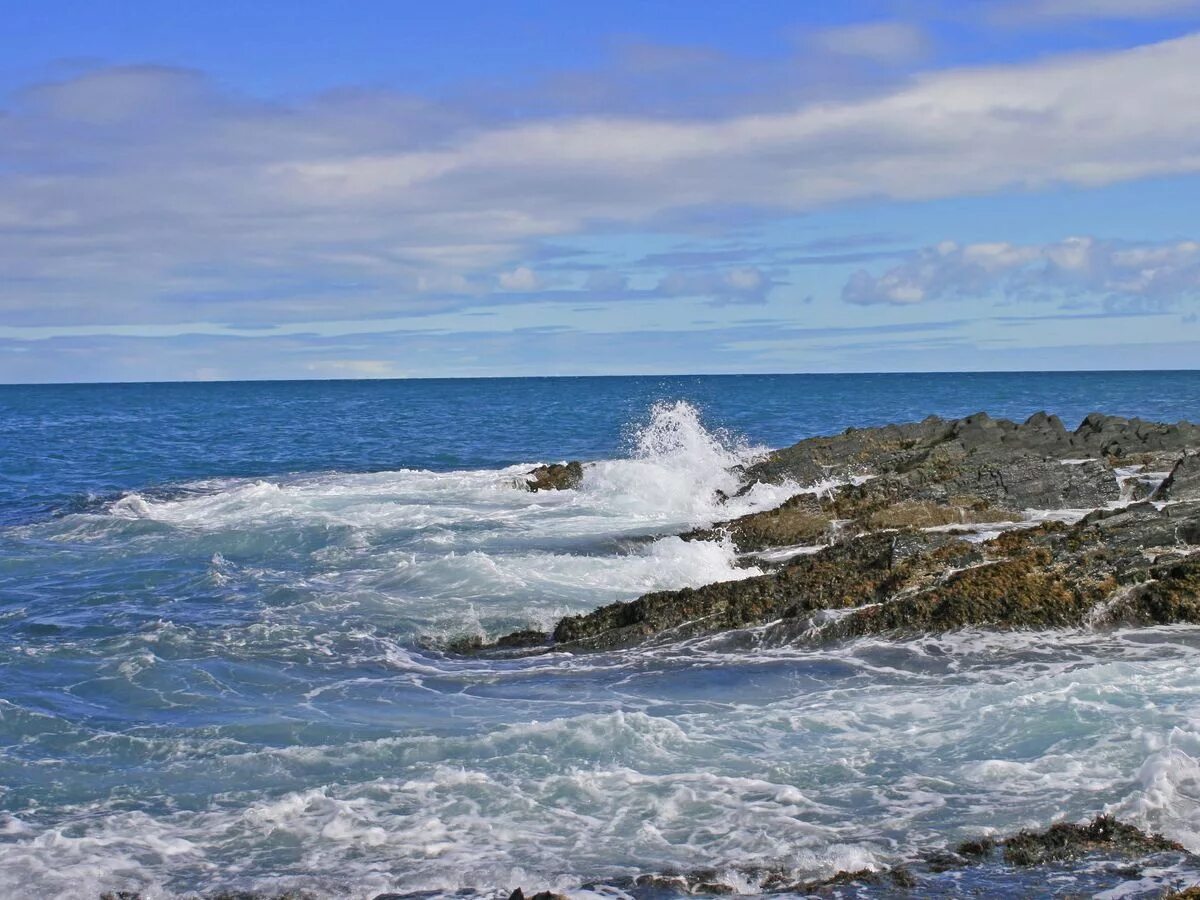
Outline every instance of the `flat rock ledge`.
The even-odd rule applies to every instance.
[[[682,534],[685,541],[730,537],[738,550],[771,571],[751,578],[652,594],[560,620],[550,633],[524,628],[489,645],[473,639],[450,644],[450,651],[512,654],[601,651],[738,631],[735,641],[765,644],[832,641],[866,635],[903,636],[971,628],[1006,630],[1200,623],[1200,426],[1185,422],[1169,425],[1092,413],[1071,433],[1056,416],[1039,413],[1019,424],[980,413],[953,421],[931,417],[919,423],[849,430],[837,436],[808,438],[745,469],[741,493],[760,482],[796,484],[801,491],[778,507]]]

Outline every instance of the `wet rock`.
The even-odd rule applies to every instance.
[[[1154,493],[1153,499],[1159,501],[1200,500],[1200,453],[1183,456],[1176,464],[1162,484]]]
[[[1185,623],[1200,624],[1200,553],[1194,553],[1176,562],[1150,568],[1150,580],[1137,586],[1104,610],[1104,619],[1108,624],[1141,626]]]
[[[517,888],[509,894],[508,900],[567,900],[566,895],[549,891],[542,891],[530,894],[526,894],[521,888]]]
[[[778,572],[737,581],[715,583],[703,587],[651,593],[629,603],[614,603],[588,614],[566,617],[557,624],[552,636],[560,649],[611,649],[636,644],[652,636],[682,638],[760,624],[776,618],[794,616],[820,609],[854,606],[879,599],[890,577],[895,534],[878,534],[828,548],[819,553],[790,562]]]
[[[1085,824],[1058,823],[1042,831],[1023,831],[1004,839],[984,838],[962,842],[953,851],[939,850],[917,854],[906,863],[891,868],[842,871],[821,879],[805,878],[789,866],[701,869],[686,873],[647,874],[613,884],[637,897],[689,896],[737,893],[736,884],[756,884],[756,891],[769,895],[844,898],[1093,896],[1135,879],[1139,881],[1139,896],[1156,883],[1160,891],[1195,877],[1200,861],[1178,843],[1102,815]]]
[[[1109,816],[1102,815],[1086,824],[1058,823],[1041,832],[1023,831],[1003,841],[1003,854],[1005,862],[1022,867],[1076,859],[1097,850],[1114,850],[1124,855],[1139,856],[1162,852],[1186,852],[1183,846],[1158,834],[1149,834]]]
[[[549,636],[545,633],[534,629],[527,629],[503,636],[496,641],[494,646],[501,649],[529,648],[544,645],[547,641]]]
[[[829,535],[833,522],[830,513],[824,510],[815,495],[806,493],[794,496],[775,509],[749,514],[709,528],[693,530],[680,536],[685,540],[718,540],[727,532],[732,539],[735,547],[740,553],[775,547],[823,543]]]
[[[872,634],[939,633],[971,626],[1004,629],[1037,629],[1070,627],[1080,625],[1089,611],[1116,587],[1115,580],[1075,581],[1049,568],[1051,555],[1041,550],[1013,558],[987,563],[952,574],[941,583],[907,596],[896,598],[855,611],[840,620],[827,636],[850,637]]]
[[[911,529],[872,532],[838,542],[811,555],[794,558],[770,574],[675,591],[661,591],[560,620],[552,635],[554,649],[575,651],[613,649],[650,641],[674,640],[764,625],[759,639],[769,643],[840,640],[868,635],[907,635],[979,627],[1000,630],[1200,622],[1200,518],[1200,503],[1178,503],[1162,509],[1142,502],[1119,510],[1100,510],[1072,526],[1055,523],[1009,531],[981,544],[966,542],[952,534]],[[532,631],[512,637],[513,646],[545,646],[543,636]]]
[[[541,490],[562,490],[578,488],[583,478],[583,464],[577,461],[571,461],[566,463],[556,463],[537,467],[526,474],[523,484],[527,489],[533,492]]]
[[[873,476],[825,493],[800,493],[778,507],[684,535],[689,539],[710,539],[728,532],[740,552],[801,545],[824,545],[815,553],[791,558],[766,575],[674,591],[661,591],[560,620],[549,637],[533,629],[514,633],[491,645],[465,643],[460,651],[604,650],[754,627],[757,641],[831,640],[869,635],[935,633],[968,627],[1031,629],[1199,621],[1191,564],[1200,540],[1200,500],[1177,500],[1165,505],[1142,501],[1109,509],[1121,490],[1106,455],[1136,453],[1155,459],[1200,439],[1200,427],[1185,423],[1169,426],[1091,414],[1074,433],[1053,416],[1038,414],[1020,424],[979,414],[956,420],[927,419],[919,423],[849,430],[838,436],[805,440],[746,470],[748,478],[785,478],[857,467],[874,470]],[[982,544],[965,543],[946,526],[1013,523],[1023,507],[1095,509],[1074,526],[1050,523],[1006,532]],[[1165,489],[1185,495],[1194,481],[1200,456],[1186,456]]]

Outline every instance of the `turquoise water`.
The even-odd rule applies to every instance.
[[[151,896],[193,889],[292,886],[362,898],[384,890],[483,892],[512,886],[569,888],[644,871],[781,864],[805,876],[892,862],[961,837],[1110,810],[1200,849],[1200,633],[1184,627],[1104,634],[958,635],[902,642],[861,641],[830,649],[729,650],[718,641],[576,658],[555,655],[520,661],[461,660],[437,649],[449,636],[501,633],[653,590],[746,576],[728,545],[680,542],[673,533],[729,515],[712,497],[737,481],[730,468],[768,447],[856,425],[978,411],[1021,418],[1045,408],[1072,422],[1094,409],[1169,421],[1200,418],[1200,373],[1071,373],[1059,374],[794,376],[0,387],[0,895],[94,897],[103,889],[141,889]],[[571,458],[596,460],[579,492],[528,494],[511,483],[534,463]],[[778,503],[788,492],[761,489],[738,501],[737,513]]]

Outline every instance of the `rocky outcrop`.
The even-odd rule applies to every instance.
[[[747,579],[673,591],[655,592],[628,603],[615,603],[591,613],[562,619],[550,636],[558,650],[616,649],[648,640],[677,639],[763,625],[755,638],[764,642],[827,641],[867,635],[938,633],[972,626],[1003,630],[1200,622],[1200,503],[1171,505],[1161,510],[1145,502],[1133,508],[1088,517],[1072,527],[1055,523],[1008,532],[983,543],[969,543],[952,534],[905,529],[863,535],[789,562],[778,571]]]
[[[1039,412],[1021,424],[980,413],[953,421],[932,417],[918,423],[848,430],[837,436],[812,438],[773,453],[746,471],[746,485],[759,481],[779,483],[789,479],[802,485],[854,474],[890,475],[893,490],[907,499],[949,503],[953,497],[967,496],[1009,510],[1032,509],[1090,508],[1117,500],[1120,495],[1112,464],[1149,463],[1167,458],[1178,458],[1186,448],[1200,447],[1200,426],[1189,423],[1169,425],[1095,414],[1089,415],[1074,432],[1068,432],[1058,417]]]
[[[563,490],[577,488],[583,480],[583,464],[575,460],[565,463],[557,463],[540,466],[530,471],[520,483],[529,491],[536,492],[542,490]]]
[[[1155,501],[1200,500],[1200,454],[1192,453],[1181,458],[1175,465],[1167,477],[1153,495]]]
[[[799,442],[745,471],[746,480],[827,477],[835,466],[845,476],[850,466],[866,476],[827,491],[798,494],[778,507],[684,534],[685,539],[713,539],[727,532],[742,553],[807,544],[814,552],[792,557],[765,575],[674,591],[660,591],[561,620],[550,634],[527,630],[470,650],[490,652],[595,651],[751,628],[755,642],[826,641],[869,635],[904,635],[966,628],[1035,629],[1200,622],[1200,499],[1191,500],[1200,480],[1200,456],[1185,452],[1200,447],[1200,428],[1191,424],[1163,425],[1092,414],[1072,433],[1056,417],[1039,414],[1019,425],[980,414],[959,420],[928,419],[919,423],[860,430]],[[1172,470],[1153,498],[1117,506],[1120,489],[1110,457],[1150,472]],[[1021,507],[1094,508],[1073,525],[1023,523]],[[983,523],[1003,533],[987,541],[969,530]]]

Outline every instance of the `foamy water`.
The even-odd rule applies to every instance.
[[[501,660],[454,657],[436,649],[444,639],[465,634],[495,635],[654,590],[751,576],[727,542],[682,542],[674,533],[780,502],[800,487],[761,488],[722,507],[716,493],[737,487],[737,468],[762,451],[705,428],[692,406],[657,405],[621,457],[590,464],[579,491],[528,493],[512,483],[537,462],[493,470],[307,474],[257,479],[213,479],[104,499],[84,510],[5,529],[8,572],[20,571],[26,639],[6,648],[0,709],[0,896],[96,897],[101,890],[136,889],[153,898],[202,887],[300,887],[354,898],[390,891],[580,890],[637,873],[716,866],[749,893],[758,888],[745,869],[781,865],[803,878],[897,863],[914,853],[971,836],[1111,812],[1200,849],[1200,632],[1189,628],[1003,635],[970,632],[897,642],[862,640],[822,649],[758,646],[751,635],[605,654]]]

